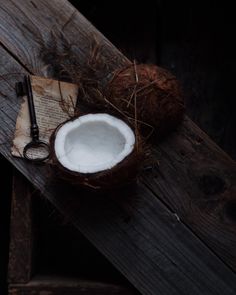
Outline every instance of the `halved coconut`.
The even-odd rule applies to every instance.
[[[71,182],[96,188],[101,188],[121,185],[134,177],[134,170],[137,171],[136,167],[140,158],[136,150],[136,139],[133,130],[123,121],[113,116],[103,113],[91,114],[84,115],[66,122],[58,127],[53,135],[52,146],[54,152],[53,163],[57,165],[63,174],[63,178],[71,180]]]

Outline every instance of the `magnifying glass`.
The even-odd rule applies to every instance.
[[[29,75],[28,75],[24,77],[24,79],[25,91],[27,95],[30,119],[31,126],[30,127],[31,136],[32,140],[24,147],[23,151],[23,155],[25,159],[36,162],[42,162],[49,158],[50,152],[49,144],[39,139],[39,129],[37,123],[33,98],[30,77]]]

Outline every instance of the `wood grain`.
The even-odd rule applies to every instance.
[[[236,200],[235,191],[236,164],[221,150],[190,120],[186,119],[179,131],[172,136],[156,149],[156,158],[162,164],[154,174],[160,172],[159,178],[154,175],[148,175],[144,177],[145,183],[170,207],[172,211],[179,215],[186,224],[229,265],[236,271],[236,239],[235,204]],[[111,71],[127,63],[127,59],[116,49],[82,16],[67,1],[25,1],[21,5],[16,1],[11,0],[3,3],[0,9],[1,17],[1,41],[31,72],[50,76],[49,65],[42,60],[40,53],[42,48],[50,39],[52,29],[56,35],[62,31],[71,44],[76,44],[74,50],[81,64],[86,63],[90,51],[91,43],[95,35],[102,48],[101,57],[104,61],[109,60],[107,67],[103,68],[103,76],[108,76]],[[202,191],[199,187],[199,181],[207,182],[209,187],[221,182],[228,187],[224,191],[210,193]],[[175,170],[182,173],[177,180]],[[216,177],[220,174],[220,180]],[[173,190],[169,185],[172,183]],[[165,187],[164,194],[162,187]],[[198,214],[191,214],[198,211]],[[162,179],[161,184],[158,182]],[[217,178],[215,182],[213,178]]]
[[[167,139],[152,150],[159,164],[151,173],[143,175],[146,185],[187,225],[234,270],[236,270],[236,166],[234,161],[225,153],[202,131],[189,119],[187,117],[177,133],[173,134]]]
[[[32,261],[34,236],[33,232],[32,209],[32,189],[25,177],[15,170],[13,178],[12,201],[11,218],[10,241],[9,257],[8,276],[8,283],[27,283],[31,278],[33,270],[33,266]]]
[[[159,293],[168,295],[181,294],[226,294],[235,294],[236,284],[235,276],[199,239],[144,186],[140,185],[135,189],[128,192],[122,192],[123,201],[119,201],[118,196],[94,196],[75,191],[70,187],[49,177],[46,167],[32,164],[20,159],[13,158],[10,154],[10,139],[13,135],[14,125],[17,109],[17,100],[14,89],[15,76],[1,83],[1,90],[5,95],[1,97],[0,136],[0,149],[2,154],[19,170],[76,226],[113,264],[142,294],[155,294]],[[0,70],[6,73],[8,69],[15,72],[23,71],[17,63],[7,52],[0,48],[2,66]]]
[[[233,6],[229,5],[223,5],[219,2],[213,7],[210,3],[206,3],[203,8],[200,2],[192,2],[184,3],[174,2],[168,1],[160,1],[159,11],[161,16],[161,24],[160,61],[163,66],[174,71],[184,87],[188,114],[190,114],[199,127],[206,131],[216,142],[236,160],[236,143],[235,136],[231,135],[236,133],[235,99],[234,96],[234,70],[236,66],[235,57],[235,47],[231,42],[232,35],[234,34],[235,21],[232,15],[233,11]]]
[[[2,143],[1,151],[48,199],[71,219],[77,227],[143,294],[208,294],[230,294],[235,292],[235,276],[188,228],[196,229],[190,222],[185,226],[177,217],[187,215],[186,207],[180,206],[177,211],[173,205],[176,193],[171,194],[170,206],[173,212],[169,211],[150,191],[147,187],[139,186],[133,198],[138,202],[130,205],[121,206],[105,198],[96,199],[83,196],[82,192],[78,193],[61,184],[55,184],[48,178],[44,167],[34,166],[21,160],[14,160],[9,154],[9,146],[18,107],[14,92],[12,88],[15,77],[11,77],[8,81],[9,85],[5,82],[1,84],[2,99],[1,97],[0,139]],[[96,35],[103,45],[103,58],[113,62],[108,63],[102,74],[106,76],[114,69],[127,63],[126,59],[106,40],[66,1],[34,1],[34,6],[31,1],[26,1],[19,6],[18,1],[9,1],[2,4],[0,10],[1,20],[1,41],[13,56],[17,58],[24,67],[34,73],[45,75],[50,75],[47,65],[40,58],[41,42],[47,42],[52,29],[58,32],[63,30],[71,43],[76,43],[75,51],[79,59],[83,64],[87,59],[92,36]],[[2,73],[23,70],[5,51],[1,50]],[[206,148],[209,154],[214,155],[215,147],[206,137],[206,142],[200,142],[196,147],[196,155],[190,155],[203,163],[206,161],[202,148]],[[214,251],[221,256],[222,248],[218,247],[217,236],[211,233],[205,223],[197,230],[207,232],[203,242],[212,246]],[[178,176],[178,171],[167,176],[165,187],[173,189],[172,184]],[[185,121],[183,126],[190,127],[194,137],[197,142],[201,131],[196,127],[187,126]],[[165,153],[163,157],[171,164],[175,159],[171,153]],[[226,246],[224,251],[228,251],[228,256],[222,256],[229,265],[229,257],[236,256],[234,252],[230,253]],[[184,183],[180,184],[181,192],[185,192],[188,182],[184,178]],[[166,142],[168,150],[174,150],[175,142],[170,143]],[[226,166],[233,167],[233,163],[228,158],[224,160]],[[211,159],[217,162],[223,153],[222,151]],[[164,166],[156,172],[160,175],[168,173],[161,169],[168,169]],[[192,210],[197,212],[197,208],[191,198]],[[202,210],[204,219],[209,219],[208,214]],[[175,137],[181,141],[182,135],[178,132]],[[222,236],[228,239],[228,232],[222,232]],[[194,218],[192,224],[198,223],[198,219]],[[235,242],[231,235],[229,241]],[[234,176],[228,176],[231,182]],[[192,198],[191,190],[188,195]],[[215,242],[212,244],[212,236]],[[149,179],[153,179],[153,174]]]
[[[78,54],[78,63],[85,67],[91,53],[91,46],[95,41],[102,48],[100,60],[104,61],[103,76],[109,75],[112,70],[129,62],[127,58],[119,51],[78,12],[69,2],[64,0],[56,1],[57,0],[47,1],[28,0],[21,2],[14,0],[1,1],[0,11],[1,19],[0,31],[1,35],[0,41],[14,56],[26,68],[33,73],[47,76],[49,74],[47,65],[42,61],[40,54],[46,44],[50,43],[53,47],[53,42],[52,35],[57,37],[58,42],[62,33],[72,46],[74,51]]]

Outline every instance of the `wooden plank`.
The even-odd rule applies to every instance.
[[[1,182],[0,205],[0,294],[7,294],[7,268],[8,262],[9,240],[9,226],[10,220],[11,200],[10,195],[11,197],[12,175],[12,166],[5,158],[0,155],[0,163],[2,171],[5,171],[1,175]]]
[[[48,276],[35,276],[29,283],[25,284],[11,284],[9,287],[9,295],[32,295],[39,294],[62,295],[110,295],[133,295],[137,293],[129,288],[121,286],[115,284],[111,284],[93,281],[88,281],[80,279],[62,277]]]
[[[100,57],[100,60],[104,61],[102,69],[103,76],[109,75],[112,70],[129,62],[127,58],[119,51],[78,12],[68,1],[64,0],[56,1],[57,0],[47,1],[28,0],[21,2],[15,0],[1,1],[0,13],[1,17],[0,31],[1,35],[0,41],[14,56],[26,68],[32,73],[47,76],[49,73],[44,61],[40,58],[40,52],[50,40],[52,33],[58,34],[58,41],[62,32],[73,46],[74,51],[78,53],[78,64],[86,66],[91,53],[91,45],[96,41],[102,49]]]
[[[34,239],[32,219],[32,189],[27,180],[20,173],[15,170],[14,172],[12,194],[11,224],[10,235],[11,239],[10,240],[9,261],[8,272],[8,283],[27,283],[31,278],[33,270],[33,261],[32,257],[33,253],[33,245]]]
[[[71,261],[64,266],[64,259],[59,259],[61,254],[63,255],[64,245],[54,243],[53,246],[49,245],[46,251],[53,251],[57,253],[59,261],[57,267],[65,268],[66,277],[58,277],[54,275],[42,276],[45,270],[49,273],[53,270],[42,267],[41,260],[48,259],[50,254],[47,252],[37,257],[38,251],[42,252],[41,248],[42,244],[41,239],[42,237],[39,232],[39,228],[43,227],[41,235],[49,235],[45,231],[45,226],[50,228],[52,221],[51,211],[50,217],[44,221],[40,220],[38,215],[41,215],[42,205],[38,202],[40,198],[38,191],[34,190],[28,180],[15,169],[13,175],[11,222],[11,241],[10,246],[8,276],[9,292],[20,294],[24,292],[28,294],[47,291],[53,294],[73,294],[77,293],[86,294],[140,294],[136,290],[129,285],[127,281],[121,280],[122,276],[117,273],[118,277],[114,281],[109,277],[110,273],[96,280],[90,279],[98,274],[99,267],[107,267],[96,256],[97,272],[92,270],[92,277],[87,281],[83,280],[84,268],[87,259],[87,271],[93,267],[92,260],[85,257],[84,261],[75,257],[78,263],[76,268],[81,270],[81,275],[77,279],[69,277],[67,271],[71,272]],[[65,235],[66,229],[58,224],[53,226],[53,230],[59,231],[61,236]],[[77,242],[78,250],[84,252],[85,248],[81,249],[81,236],[79,242]],[[43,212],[50,205],[42,199],[42,201],[46,207],[43,207]],[[78,232],[74,227],[75,234],[71,237],[77,240]],[[68,253],[64,253],[66,258],[72,258],[72,255],[68,256]],[[59,250],[51,247],[55,246],[63,252],[57,252]],[[90,251],[86,255],[94,254]],[[41,222],[46,222],[44,227]],[[60,238],[60,244],[64,240]],[[52,243],[51,239],[48,243]],[[53,207],[48,210],[53,210]],[[52,234],[52,228],[50,233]]]
[[[163,226],[159,219],[158,213],[164,211],[172,220],[174,215],[163,206],[159,207],[160,205],[150,192],[144,188],[140,190],[138,199],[142,200],[148,196],[150,202],[143,207],[141,212],[145,212],[145,226],[138,223],[136,223],[139,219],[141,213],[137,212],[137,217],[134,222],[134,226],[138,228],[137,232],[132,233],[129,228],[123,223],[123,219],[119,219],[114,223],[112,216],[110,216],[106,210],[99,212],[99,218],[104,221],[99,231],[96,226],[101,225],[97,215],[97,224],[92,224],[91,216],[98,214],[96,211],[96,206],[88,207],[85,203],[80,211],[84,213],[86,211],[89,217],[83,215],[78,219],[78,214],[76,210],[80,209],[77,204],[78,203],[73,193],[69,203],[69,197],[65,197],[66,193],[69,194],[69,189],[59,186],[48,185],[45,190],[45,182],[47,185],[46,175],[44,168],[33,166],[20,160],[18,160],[13,162],[34,184],[44,192],[47,197],[63,211],[71,214],[70,217],[81,231],[113,262],[120,271],[124,273],[137,288],[141,289],[144,294],[156,294],[157,291],[167,292],[165,294],[176,294],[180,293],[184,294],[191,290],[192,294],[199,292],[198,288],[206,288],[201,291],[203,295],[207,288],[209,294],[211,292],[215,294],[222,292],[225,286],[220,277],[227,282],[228,286],[225,292],[231,292],[230,288],[234,289],[235,287],[233,281],[234,276],[223,265],[220,261],[216,259],[214,255],[187,230],[183,224],[181,224],[181,232],[185,238],[182,240],[187,241],[190,239],[191,243],[187,245],[179,252],[183,253],[187,250],[185,248],[186,246],[191,254],[191,248],[192,246],[195,252],[196,248],[201,250],[202,255],[198,252],[190,258],[193,265],[185,265],[185,259],[180,260],[178,255],[174,252],[172,257],[173,263],[173,268],[169,268],[177,275],[170,278],[167,276],[162,277],[160,265],[164,267],[165,256],[169,257],[168,251],[162,245],[161,250],[156,250],[154,246],[151,254],[147,243],[148,237],[143,238],[142,243],[138,243],[139,233],[142,238],[141,232],[145,232],[147,226],[151,228],[146,232],[152,231],[151,239],[155,246],[158,242],[154,239],[159,231],[162,233],[161,228]],[[17,110],[17,106],[13,105],[16,101],[16,99],[12,89],[10,88],[12,95],[9,99],[3,98],[2,117],[1,139],[8,143],[1,146],[1,151],[9,160],[13,161],[13,160],[9,154],[9,140],[6,130],[8,130],[11,135]],[[28,58],[28,64],[22,61],[23,65],[27,64],[27,66],[34,64],[35,72],[40,71],[47,74],[45,71],[45,67],[41,67],[40,62],[36,64],[37,58],[39,56],[35,50],[30,59],[24,55],[21,56],[16,54],[19,50],[18,46],[15,55],[23,60]],[[211,274],[209,279],[206,283],[206,278],[201,276],[199,277],[199,268],[194,267],[194,265],[198,265],[198,259],[203,263],[206,273]],[[12,52],[14,48],[14,42],[11,42],[10,33],[9,37],[4,30],[3,39],[5,47],[10,43]],[[77,40],[75,37],[75,25],[77,25],[76,21],[74,20],[66,24],[67,30],[71,23],[73,25],[68,32],[72,31],[72,36]],[[23,21],[22,13],[17,7],[16,23],[20,23],[19,17],[21,17],[21,24]],[[182,279],[186,273],[183,274],[179,273],[182,268],[190,274],[191,272],[192,279],[188,278]],[[173,234],[173,240],[169,241],[165,235],[164,238],[165,244],[178,240],[181,238]],[[114,241],[106,241],[107,236],[113,236],[115,231],[115,233],[119,233]],[[149,213],[158,209],[157,216],[154,216],[149,221]],[[135,256],[143,259],[137,262],[136,268],[133,261],[130,259]],[[20,37],[22,38],[22,44],[24,44],[25,39],[30,40],[30,39],[26,32]],[[29,6],[30,2],[26,1],[26,6],[23,11],[26,13]],[[3,93],[9,93],[6,85],[2,87]],[[81,60],[86,59],[86,54],[81,51]],[[113,210],[116,210],[116,206],[108,201],[108,207],[112,205]],[[40,18],[38,13],[36,21],[34,17],[30,21],[32,22],[37,21],[37,23]],[[112,48],[108,42],[107,51],[113,52]],[[8,14],[12,15],[15,10],[11,6],[12,10],[8,10]],[[82,40],[84,41],[88,40],[82,45],[86,47],[89,41],[89,38]],[[17,25],[11,22],[7,25],[12,25],[13,31]],[[17,6],[17,3],[11,2],[6,3],[9,5]],[[167,222],[166,226],[172,228],[171,235],[173,230],[171,223]],[[149,273],[156,275],[156,279],[150,278]],[[46,13],[44,10],[44,12],[42,24],[48,21],[44,20]],[[43,5],[48,8],[45,2],[41,1],[39,5]],[[45,35],[49,34],[48,29],[42,33]],[[60,25],[54,24],[57,29],[60,30]],[[157,230],[154,225],[157,224],[161,227]],[[94,28],[89,25],[89,28],[95,33]],[[210,267],[211,263],[207,263],[212,260],[214,265]],[[19,69],[19,65],[14,64],[15,68]],[[216,268],[216,275],[211,269]],[[61,194],[62,190],[66,191],[65,195]],[[76,13],[76,19],[81,17]],[[117,61],[115,60],[113,67],[115,67]],[[161,257],[160,261],[154,257]],[[80,35],[77,30],[76,32],[80,39]],[[24,45],[22,45],[20,50],[24,49]],[[58,1],[55,6],[59,5],[60,1]],[[86,27],[87,22],[82,24]],[[184,246],[181,242],[180,248]],[[8,117],[13,118],[12,122]],[[28,19],[31,14],[27,14]],[[131,247],[127,248],[127,243]],[[122,65],[123,61],[118,64]],[[9,59],[9,55],[5,62]],[[109,71],[113,68],[109,67]],[[72,204],[74,205],[74,209],[72,208]],[[135,212],[138,208],[134,208]],[[120,228],[120,232],[116,231]],[[226,273],[228,277],[224,277]],[[178,287],[174,285],[178,283]],[[145,266],[148,271],[145,271]],[[217,281],[217,286],[214,282]],[[5,13],[7,11],[5,6]],[[30,54],[26,49],[25,51]],[[113,54],[116,55],[117,51]],[[35,44],[34,48],[37,48]],[[101,212],[104,214],[101,216]],[[195,263],[195,257],[197,261]],[[6,17],[5,14],[3,19]]]
[[[180,221],[145,187],[140,185],[134,190],[127,192],[127,202],[121,203],[113,200],[108,196],[101,196],[85,195],[81,192],[77,192],[61,182],[57,183],[50,179],[44,166],[34,165],[19,159],[12,158],[10,154],[10,139],[13,134],[15,116],[17,111],[17,100],[13,86],[16,78],[12,76],[7,82],[1,83],[1,90],[4,95],[1,99],[0,134],[0,149],[7,159],[15,165],[65,216],[74,223],[77,228],[91,241],[142,294],[155,294],[159,293],[168,295],[179,294],[234,294],[236,289],[235,275]],[[18,72],[23,69],[0,47],[1,60],[2,64],[0,68],[3,74],[10,71]]]
[[[185,117],[185,121],[180,128],[178,133],[172,134],[169,138],[158,145],[153,151],[160,164],[151,173],[144,175],[145,182],[152,191],[186,224],[212,249],[233,269],[236,270],[236,200],[235,196],[236,190],[236,166],[234,161],[225,153],[202,131],[189,119]]]
[[[162,185],[150,175],[143,178],[145,182],[164,202],[168,202],[168,206],[186,222],[204,241],[210,247],[229,265],[236,271],[236,238],[234,234],[236,225],[233,218],[235,205],[234,197],[235,185],[235,164],[194,124],[190,120],[186,119],[180,130],[157,148],[156,157],[161,163],[168,162],[169,168],[162,163],[158,180],[164,175]],[[0,11],[2,20],[1,33],[1,41],[31,72],[49,76],[48,68],[40,57],[40,51],[50,37],[51,30],[58,32],[62,31],[70,42],[77,45],[74,49],[81,64],[88,60],[89,49],[91,45],[91,36],[96,36],[102,47],[101,58],[109,61],[103,71],[105,76],[117,67],[124,65],[127,61],[120,52],[116,49],[83,17],[66,1],[26,1],[19,5],[18,1],[11,1],[3,3]],[[220,174],[220,182],[227,184],[227,189],[214,193],[209,196],[199,188],[199,178],[193,175],[201,173],[201,177],[206,174],[202,181],[210,181],[213,175]],[[204,200],[211,199],[211,204],[220,199],[225,199],[217,204],[217,213],[212,205],[209,213],[209,200],[207,204],[208,210],[199,207],[199,204],[204,205],[198,196]],[[189,216],[190,212],[196,212],[200,210],[201,223],[196,215]],[[175,171],[182,171],[184,176],[178,180],[175,175]],[[194,163],[198,163],[198,171],[189,171]],[[162,186],[169,190],[168,198],[162,193]],[[170,183],[172,183],[175,190],[170,191]],[[213,169],[219,172],[208,172]],[[193,178],[186,177],[192,174]],[[173,173],[168,173],[171,168]],[[195,191],[189,191],[193,187]]]

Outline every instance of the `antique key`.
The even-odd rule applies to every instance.
[[[30,127],[30,132],[32,140],[27,144],[26,145],[23,150],[23,155],[25,159],[36,162],[41,162],[45,160],[49,157],[50,153],[50,151],[49,144],[39,139],[39,130],[37,122],[34,103],[33,98],[31,82],[29,74],[24,77],[24,83],[20,82],[16,83],[16,90],[17,96],[22,96],[26,94],[28,103],[30,119],[31,126]]]

